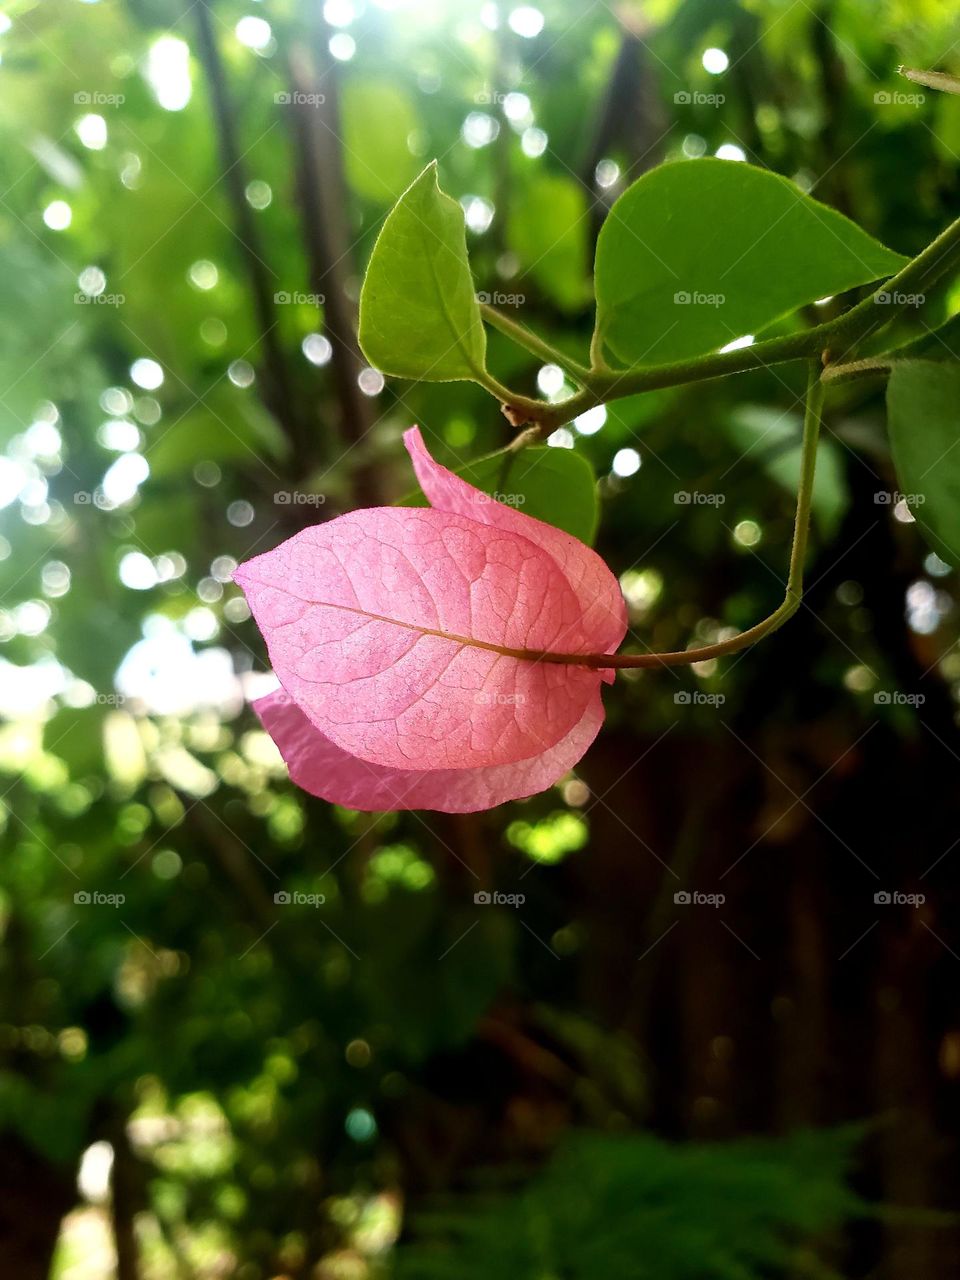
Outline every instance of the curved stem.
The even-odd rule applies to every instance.
[[[543,418],[541,412],[544,407],[549,407],[548,403],[513,392],[503,384],[484,368],[476,367],[473,372],[476,382],[490,392],[500,402],[504,412],[513,425],[519,426],[529,422],[539,421]]]
[[[565,370],[578,384],[583,385],[590,375],[590,370],[586,366],[563,353],[541,338],[523,324],[510,318],[487,303],[480,303],[482,317],[491,325],[520,346],[548,363],[556,364]]]
[[[646,368],[626,370],[596,370],[591,373],[589,386],[568,399],[552,404],[538,401],[540,412],[532,421],[539,426],[542,434],[547,434],[589,409],[612,400],[637,393],[717,378],[794,359],[817,355],[824,350],[834,330],[831,324],[824,324],[799,333],[758,343],[751,346]]]
[[[715,378],[804,357],[812,357],[826,351],[833,362],[842,362],[860,342],[895,318],[905,305],[915,305],[915,299],[960,260],[960,221],[959,217],[903,268],[848,311],[837,318],[803,331],[763,341],[731,351],[713,353],[677,362],[622,371],[599,368],[590,369],[581,391],[563,401],[552,403],[507,394],[502,399],[511,419],[516,425],[535,424],[544,436],[587,410],[608,401],[641,392]]]
[[[804,565],[807,547],[824,392],[818,361],[811,360],[807,390],[801,453],[801,468],[790,560],[785,598],[774,612],[751,628],[727,640],[697,648],[663,653],[603,655],[543,654],[541,660],[569,665],[581,665],[596,669],[631,668],[649,668],[661,666],[689,665],[722,657],[748,647],[780,627],[798,610],[802,599]]]
[[[731,639],[683,651],[641,654],[585,654],[517,651],[517,655],[541,661],[599,669],[638,668],[697,664],[745,649],[784,624],[800,606],[825,382],[884,371],[886,360],[848,360],[856,345],[892,320],[904,305],[916,305],[916,298],[960,260],[960,217],[890,279],[841,316],[810,329],[730,351],[714,353],[671,364],[621,371],[601,365],[596,337],[591,345],[591,370],[581,369],[581,391],[561,402],[552,404],[513,394],[484,369],[477,380],[501,400],[505,414],[517,426],[528,426],[512,447],[532,442],[600,403],[639,392],[713,378],[803,357],[810,359],[802,444],[801,469],[786,595],[779,607],[767,618]],[[518,324],[485,307],[486,317],[531,351],[569,367],[559,353]],[[821,364],[829,366],[821,377]]]
[[[821,375],[823,383],[846,382],[877,375],[888,374],[891,370],[893,362],[889,357],[879,357],[852,361],[845,363],[828,364]]]
[[[916,298],[932,285],[950,268],[960,262],[960,217],[954,221],[898,272],[855,306],[827,325],[833,329],[833,336],[846,344],[845,350],[832,349],[832,359],[839,359],[854,346],[891,321],[906,306],[914,306]]]
[[[603,354],[603,340],[599,328],[595,327],[591,339],[589,352],[591,365],[591,373],[610,371]]]

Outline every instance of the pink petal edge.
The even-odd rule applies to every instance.
[[[430,508],[375,508],[356,511],[302,531],[273,550],[244,563],[235,574],[263,634],[281,687],[252,705],[279,747],[296,785],[330,802],[368,811],[418,808],[470,813],[542,791],[563,776],[588,750],[604,718],[599,686],[616,672],[514,658],[502,649],[614,653],[626,632],[626,607],[616,579],[599,556],[574,537],[490,498],[433,460],[416,426],[403,437]]]
[[[412,461],[421,489],[434,509],[458,513],[489,525],[520,534],[536,544],[552,556],[577,595],[583,609],[585,625],[595,639],[597,652],[615,653],[622,642],[627,629],[626,606],[618,581],[600,556],[571,534],[495,500],[435,461],[426,446],[418,425],[404,432],[404,442]],[[606,682],[612,682],[616,673],[611,669],[602,674]]]
[[[597,643],[585,626],[580,603],[553,557],[515,531],[500,530],[455,513],[422,508],[368,508],[304,530],[271,551],[244,563],[235,573],[264,636],[276,677],[317,728],[350,755],[395,769],[477,768],[514,762],[551,748],[579,722],[601,674],[594,669],[521,659],[481,644],[510,649],[597,651]]]
[[[596,737],[604,717],[598,684],[581,720],[557,743],[545,753],[512,764],[470,769],[405,770],[388,768],[350,755],[318,731],[283,688],[258,699],[252,704],[264,727],[275,742],[287,764],[292,781],[310,794],[341,806],[371,812],[410,809],[425,809],[451,813],[475,812],[543,791],[561,778],[579,761]]]

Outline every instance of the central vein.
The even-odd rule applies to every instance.
[[[352,606],[321,601],[310,601],[321,607],[337,609],[370,619],[412,631],[418,634],[437,637],[463,646],[476,648],[524,661],[583,666],[594,668],[604,666],[606,655],[565,653],[543,650],[508,647],[447,631],[407,622]]]

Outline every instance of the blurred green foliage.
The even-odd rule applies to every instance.
[[[672,1148],[649,1137],[576,1136],[563,1147],[549,1167],[512,1199],[467,1213],[462,1206],[427,1223],[428,1233],[448,1243],[414,1247],[400,1255],[399,1276],[484,1278],[504,1271],[519,1277],[589,1277],[614,1274],[634,1279],[667,1276],[690,1280],[709,1275],[726,1280],[746,1280],[789,1271],[826,1278],[834,1273],[797,1242],[837,1230],[847,1217],[863,1211],[856,1197],[842,1189],[855,1132],[840,1132],[827,1135],[799,1135],[784,1143],[744,1142],[716,1146]]]

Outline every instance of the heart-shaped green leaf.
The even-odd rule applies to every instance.
[[[916,360],[895,363],[888,383],[887,398],[889,430],[894,462],[901,492],[936,553],[951,564],[960,566],[960,368],[957,364]]]
[[[439,189],[436,162],[430,164],[399,199],[384,222],[369,262],[360,300],[359,339],[363,352],[372,365],[389,375],[427,381],[473,380],[484,373],[486,341],[467,256],[464,216],[458,203]]]
[[[596,258],[597,329],[605,345],[626,365],[658,364],[709,353],[742,336],[755,333],[801,305],[892,274],[906,261],[842,215],[809,197],[782,176],[742,163],[707,158],[664,164],[637,180],[614,204],[599,234]]]

